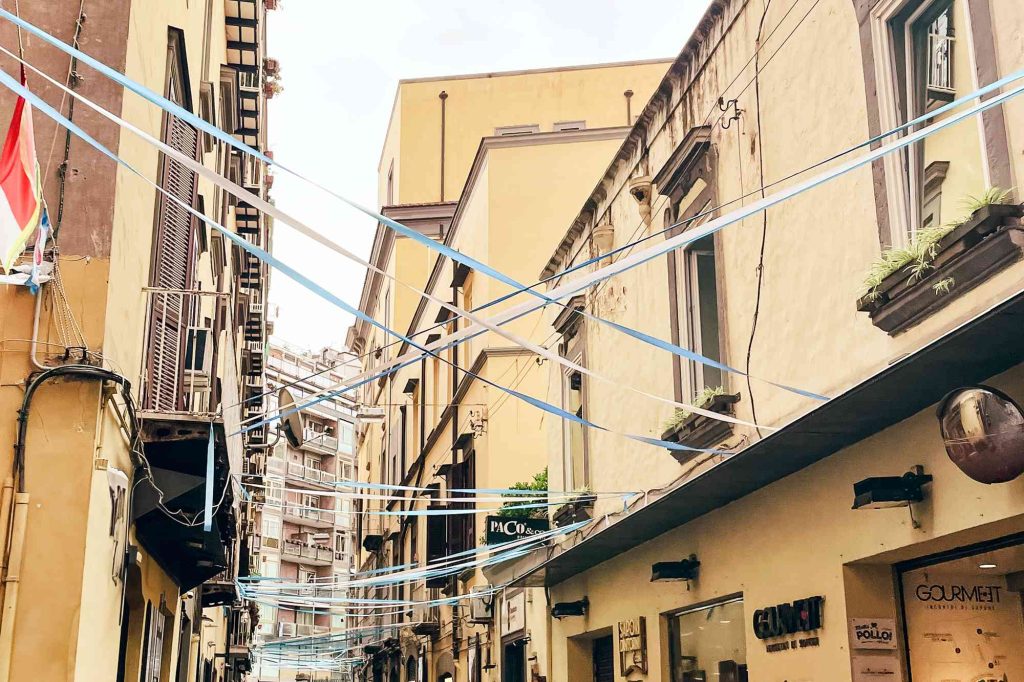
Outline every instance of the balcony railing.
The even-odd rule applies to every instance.
[[[223,293],[150,288],[144,290],[147,299],[143,362],[140,381],[143,411],[207,415],[217,412],[217,399],[214,388],[215,359],[217,340],[214,329],[196,321],[216,318],[218,297],[227,296]]]
[[[284,506],[284,512],[285,516],[294,518],[300,521],[309,521],[334,525],[336,514],[335,510],[313,508],[294,502],[286,502]]]
[[[334,553],[331,548],[322,546],[309,545],[291,540],[285,540],[283,544],[283,555],[295,559],[328,564],[333,562]]]
[[[929,33],[928,37],[929,49],[928,79],[927,88],[931,91],[936,91],[940,93],[954,93],[952,58],[955,38],[949,35],[933,33]]]
[[[337,476],[332,472],[327,471],[303,465],[297,462],[287,462],[285,471],[287,476],[309,482],[332,485],[337,481]]]
[[[337,437],[308,428],[304,430],[303,439],[303,447],[333,454],[338,452],[339,442]]]

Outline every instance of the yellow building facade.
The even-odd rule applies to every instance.
[[[553,610],[548,679],[568,681],[1007,680],[1021,674],[1024,624],[1020,606],[1024,504],[1019,443],[1024,430],[1022,356],[1013,340],[1021,303],[1020,194],[1023,102],[1017,97],[770,208],[587,288],[546,313],[547,330],[617,386],[550,366],[546,400],[570,409],[575,394],[583,416],[606,431],[547,421],[550,488],[633,493],[628,505],[584,493],[566,513],[592,517],[589,529],[501,568],[494,581],[546,595]],[[1024,16],[1016,4],[962,0],[795,3],[722,0],[711,7],[550,256],[533,280],[547,279],[550,291],[625,256],[625,245],[648,236],[632,253],[681,234],[841,163],[815,164],[856,146],[843,160],[869,153],[868,140],[1022,68],[1018,33]],[[736,371],[658,350],[575,311],[580,310],[687,348]],[[700,407],[747,424],[724,422],[638,396],[623,386]],[[958,110],[936,113],[918,127],[949,120]],[[826,403],[778,386],[778,382],[829,398]],[[620,431],[675,444],[639,443]],[[583,262],[613,252],[597,265]]]
[[[621,143],[636,110],[650,97],[668,62],[656,61],[406,81],[400,82],[380,166],[380,200],[385,215],[519,279],[528,280],[556,245],[561,228],[596,182],[607,159]],[[361,389],[360,403],[384,411],[384,423],[363,423],[358,434],[357,479],[376,484],[428,487],[447,497],[451,488],[504,488],[541,474],[546,466],[542,411],[504,395],[488,382],[515,383],[525,394],[543,395],[547,379],[536,354],[490,332],[452,350],[401,369]],[[353,654],[364,658],[356,669],[357,679],[412,679],[495,680],[508,673],[525,676],[546,666],[546,608],[536,595],[509,595],[524,620],[510,629],[500,624],[505,595],[491,595],[487,578],[479,568],[441,581],[415,581],[407,585],[365,590],[359,596],[410,601],[409,613],[350,618],[350,627],[370,628]],[[454,515],[440,532],[429,516],[387,514],[432,509],[429,499],[418,493],[407,500],[366,500],[355,509],[360,572],[413,563],[424,564],[486,544],[486,513]],[[507,293],[510,289],[382,226],[375,238],[372,261],[400,281],[469,310]],[[445,309],[371,271],[365,281],[360,308],[383,324],[421,342],[464,326],[464,322],[450,319]],[[361,322],[350,331],[349,344],[370,370],[411,349]],[[540,344],[545,340],[538,313],[509,324],[509,330]],[[482,590],[481,612],[474,615],[468,593]],[[430,603],[451,596],[464,598],[456,607]],[[441,550],[429,538],[441,539]]]
[[[34,123],[43,191],[54,233],[45,258],[54,261],[54,276],[35,296],[24,286],[0,285],[0,411],[7,415],[0,427],[7,481],[3,497],[4,590],[0,636],[0,679],[194,681],[243,679],[251,664],[250,644],[258,613],[240,600],[234,581],[253,561],[237,477],[259,478],[249,459],[266,441],[265,428],[240,437],[242,418],[261,413],[268,274],[200,220],[36,111]],[[251,145],[265,149],[265,4],[254,0],[139,2],[122,0],[91,6],[65,0],[20,7],[22,17]],[[20,35],[27,63],[250,191],[266,196],[263,170],[185,122],[161,111],[41,40]],[[88,110],[29,70],[27,86],[172,195],[262,247],[268,247],[270,228],[245,201],[238,201],[138,137]],[[20,39],[12,24],[2,21],[0,42],[17,53]],[[7,90],[0,94],[1,110],[11,112],[15,99]],[[213,494],[211,519],[204,514],[206,493]]]

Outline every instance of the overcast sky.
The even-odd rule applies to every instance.
[[[707,0],[648,0],[640,4],[623,0],[521,0],[515,3],[474,0],[381,0],[357,3],[346,0],[283,0],[281,9],[268,13],[268,54],[281,60],[284,91],[271,101],[268,120],[270,147],[280,162],[371,208],[376,202],[376,168],[398,79],[405,78],[557,66],[676,56],[707,4]],[[325,345],[342,345],[353,318],[278,273],[273,274],[270,299],[281,307],[274,335],[296,345],[316,350]],[[336,239],[350,250],[368,259],[375,225],[371,219],[279,172],[271,194],[279,207]],[[358,306],[364,270],[279,224],[274,231],[274,254],[333,291],[352,306]]]

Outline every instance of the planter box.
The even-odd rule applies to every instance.
[[[661,440],[677,443],[695,448],[708,448],[720,442],[731,434],[734,426],[730,423],[697,414],[692,414],[677,425],[662,434]],[[740,399],[740,394],[724,394],[715,396],[703,409],[718,413],[732,415],[734,411],[734,406]],[[688,451],[668,450],[681,464],[692,459],[696,453]]]
[[[925,277],[911,282],[911,274],[902,269],[886,277],[879,286],[875,297],[866,294],[857,301],[858,310],[869,314],[873,324],[893,336],[915,324],[1010,264],[1024,258],[1024,235],[1018,223],[1023,212],[1019,205],[990,205],[980,209],[963,225],[952,231],[937,244],[937,253]],[[948,278],[955,280],[952,288],[947,294],[937,294],[933,288],[935,284]]]
[[[553,517],[553,522],[556,527],[562,527],[585,520],[592,518],[593,507],[596,499],[593,495],[586,495],[578,498],[569,503],[563,505],[558,508]]]

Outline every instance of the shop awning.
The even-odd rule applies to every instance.
[[[516,561],[486,571],[492,581],[514,580],[515,585],[552,586],[688,522],[800,470],[913,415],[939,401],[949,391],[964,385],[982,382],[1024,361],[1024,294],[1018,294],[893,364],[847,391],[751,445],[706,473],[648,501],[631,513],[608,521],[612,524],[564,550],[555,548],[551,557],[540,551]]]

